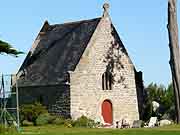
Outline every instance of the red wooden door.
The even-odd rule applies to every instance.
[[[113,120],[112,115],[112,104],[109,100],[105,100],[102,104],[102,115],[105,123],[107,123],[112,124]]]

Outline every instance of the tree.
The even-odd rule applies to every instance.
[[[12,56],[18,57],[19,54],[23,54],[24,53],[15,49],[8,43],[1,40],[0,41],[0,54],[5,54],[3,53],[7,54],[14,55]]]
[[[168,119],[175,120],[174,115],[175,110],[174,109],[174,100],[173,85],[171,84],[166,88],[162,85],[158,85],[155,83],[150,83],[145,89],[146,96],[145,97],[144,108],[144,112],[143,119],[144,121],[148,121],[152,116],[157,116],[159,120],[160,119]],[[157,112],[153,112],[153,109],[152,102],[155,101],[159,103],[160,105],[160,106]]]
[[[174,89],[175,103],[177,122],[179,125],[180,121],[180,59],[178,35],[177,15],[177,1],[175,0],[169,0],[168,3],[168,24],[167,28],[168,28],[169,39],[170,57],[170,64],[172,75],[172,80]]]

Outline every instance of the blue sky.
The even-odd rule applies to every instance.
[[[144,75],[144,79],[145,85],[154,82],[161,84],[168,85],[171,80],[171,74],[169,66],[169,57],[168,38],[166,25],[167,25],[167,0],[109,0],[110,6],[110,12],[111,18],[131,58],[137,69],[143,71]],[[0,38],[11,43],[14,47],[19,49],[27,53],[30,48],[40,29],[44,21],[48,20],[50,24],[61,23],[86,19],[89,19],[101,16],[102,14],[102,7],[103,3],[108,0],[53,0],[49,1],[41,0],[14,0],[16,1],[9,0],[1,1],[0,16],[1,16],[0,25]],[[23,55],[18,58],[15,58],[11,56],[4,55],[0,55],[0,73],[8,74],[11,73],[16,73],[16,72],[22,63],[26,55]],[[180,15],[180,11],[178,9],[178,16]],[[178,5],[180,5],[180,1],[178,1]]]

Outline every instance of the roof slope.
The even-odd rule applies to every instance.
[[[98,24],[101,18],[97,18],[95,19],[87,20],[76,22],[61,24],[49,25],[49,26],[46,31],[41,37],[41,39],[36,48],[33,52],[31,50],[28,54],[26,58],[19,71],[19,73],[23,71],[26,75],[24,77],[20,77],[19,82],[20,80],[20,85],[37,85],[57,84],[65,80],[66,78],[64,74],[68,71],[74,71],[76,66],[78,63],[82,55]]]

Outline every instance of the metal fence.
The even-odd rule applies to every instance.
[[[13,125],[19,129],[20,122],[19,117],[19,103],[18,90],[18,86],[17,79],[16,75],[12,75],[12,74],[10,75],[0,75],[0,123],[4,125],[6,127]]]

